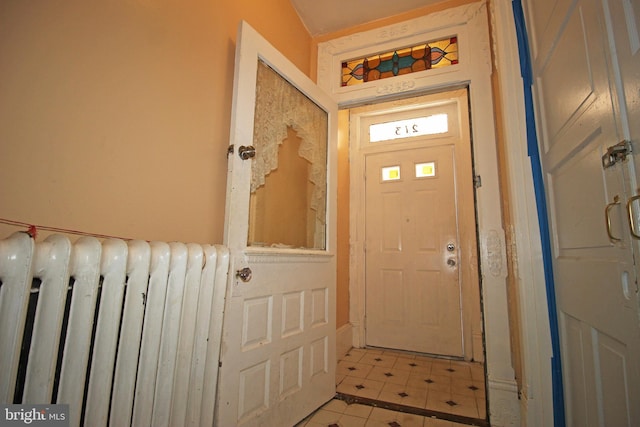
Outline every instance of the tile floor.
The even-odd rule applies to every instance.
[[[467,425],[432,417],[430,413],[451,414],[453,419],[486,419],[484,368],[482,364],[429,357],[391,350],[377,349],[352,349],[337,362],[337,391],[345,400],[334,399],[303,421],[296,427],[355,427],[364,426],[405,427],[410,426],[433,427],[450,427]],[[406,412],[398,412],[399,405],[411,408]],[[370,405],[363,405],[357,401],[366,401]],[[349,404],[354,399],[356,403]]]
[[[343,400],[333,399],[313,414],[301,422],[295,427],[467,427],[466,425],[444,420],[401,412],[360,404],[348,404]]]

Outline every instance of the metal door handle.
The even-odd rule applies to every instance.
[[[238,150],[239,157],[243,160],[247,160],[254,157],[256,153],[256,149],[252,146],[240,146]]]
[[[236,271],[236,277],[238,277],[241,281],[246,283],[247,282],[251,280],[252,276],[252,271],[249,267],[245,267],[241,269]]]
[[[447,264],[451,267],[454,267],[456,264],[456,260],[454,258],[450,258],[447,260]]]
[[[632,197],[628,199],[627,204],[628,219],[632,236],[637,239],[640,239],[640,234],[637,233],[635,222],[634,220],[633,209],[632,205],[634,201],[639,200],[640,200],[640,195],[637,195]]]
[[[613,242],[618,242],[622,240],[618,238],[617,238],[612,235],[611,229],[610,210],[614,207],[612,206],[619,205],[620,203],[618,194],[614,196],[614,200],[613,202],[606,205],[605,210],[606,228],[609,239]]]

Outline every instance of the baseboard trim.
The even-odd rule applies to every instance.
[[[342,393],[337,393],[335,398],[344,401],[348,404],[358,404],[382,408],[394,411],[399,412],[417,415],[430,418],[435,418],[454,422],[458,424],[463,424],[469,426],[490,427],[489,421],[483,419],[473,418],[449,413],[420,408],[398,404],[362,397],[355,396]]]
[[[337,358],[339,359],[346,354],[353,346],[353,341],[352,326],[349,322],[337,329],[336,336],[336,350]]]
[[[489,378],[488,383],[489,418],[491,422],[491,426],[500,427],[516,427],[521,425],[520,418],[521,413],[520,402],[518,395],[517,384],[513,381],[509,381],[498,379],[493,379]]]

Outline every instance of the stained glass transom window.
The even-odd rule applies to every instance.
[[[445,39],[404,48],[343,62],[342,67],[342,86],[349,86],[415,72],[458,64],[458,50],[457,37],[450,37]]]

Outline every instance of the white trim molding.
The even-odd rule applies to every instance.
[[[343,325],[337,329],[336,338],[336,352],[338,360],[342,359],[349,351],[353,347],[352,324],[348,323]]]
[[[505,236],[502,220],[491,74],[492,70],[488,8],[485,0],[420,17],[408,21],[351,35],[320,43],[318,47],[318,84],[337,101],[342,108],[463,86],[468,86],[470,99],[474,164],[475,175],[481,177],[481,187],[476,190],[479,242],[479,260],[483,307],[489,410],[490,423],[495,426],[520,425],[520,406],[514,372],[511,360],[510,335],[506,288],[506,259]],[[341,63],[354,58],[451,36],[458,36],[459,63],[451,66],[403,75],[355,86],[340,87]],[[364,346],[364,285],[363,236],[354,233],[352,226],[350,273],[350,322],[352,326],[353,346],[358,347]],[[352,187],[351,224],[359,219],[355,212],[358,208],[356,190]]]
[[[519,333],[521,337],[523,373],[521,380],[520,398],[522,425],[534,426],[553,425],[553,412],[551,366],[552,355],[543,262],[531,167],[527,152],[527,145],[523,85],[520,69],[518,48],[511,0],[491,0],[491,13],[493,33],[495,66],[497,70],[501,89],[501,98],[496,101],[504,112],[503,131],[505,141],[504,150],[508,168],[506,180],[509,187],[514,253],[514,271],[516,276],[521,322]]]

